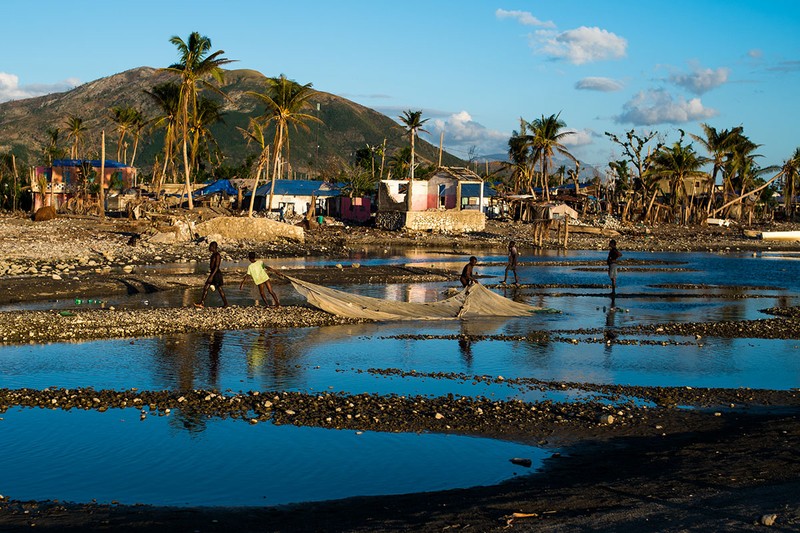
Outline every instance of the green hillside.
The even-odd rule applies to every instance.
[[[0,152],[13,151],[23,165],[40,165],[45,163],[43,152],[50,141],[48,129],[60,129],[59,146],[68,150],[66,119],[70,115],[82,118],[88,129],[86,147],[80,157],[93,158],[98,156],[100,149],[100,132],[105,129],[107,159],[116,158],[118,133],[110,111],[113,106],[132,106],[140,110],[148,119],[158,115],[158,109],[146,92],[157,84],[176,79],[171,74],[153,68],[140,67],[81,85],[67,92],[0,104]],[[309,112],[322,120],[322,124],[312,124],[310,131],[290,130],[290,165],[300,177],[315,177],[328,175],[343,164],[353,164],[355,152],[367,145],[380,145],[386,140],[387,162],[392,154],[409,145],[403,128],[392,119],[373,110],[329,93],[314,91]],[[247,128],[250,118],[264,113],[264,107],[246,91],[264,91],[267,79],[263,74],[250,70],[232,70],[225,73],[225,80],[221,88],[227,100],[207,90],[204,94],[223,103],[223,121],[210,128],[224,158],[223,164],[232,167],[243,164],[258,148],[248,145],[237,127]],[[155,158],[163,147],[163,132],[149,128],[144,131],[134,163],[142,175],[150,175]],[[420,139],[416,148],[417,158],[424,164],[436,163],[439,149]],[[459,166],[465,163],[446,152],[443,156],[443,165]],[[128,160],[132,154],[132,141],[128,142]],[[268,139],[272,139],[275,130],[267,130]]]

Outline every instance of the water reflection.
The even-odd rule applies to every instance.
[[[531,458],[536,470],[547,453],[542,449],[514,443],[449,435],[358,432],[265,424],[251,425],[239,420],[204,420],[205,432],[175,431],[174,417],[150,417],[140,422],[138,410],[78,411],[15,408],[6,412],[0,420],[0,469],[3,473],[3,495],[20,500],[60,499],[65,501],[110,503],[191,506],[252,506],[275,505],[351,497],[439,490],[497,483],[518,474],[531,472],[509,463],[511,457]],[[53,444],[58,443],[58,453],[53,453]]]

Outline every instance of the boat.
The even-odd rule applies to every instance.
[[[800,241],[800,231],[773,231],[771,232],[761,232],[761,239],[764,240],[793,241]]]

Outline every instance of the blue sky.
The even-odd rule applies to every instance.
[[[272,77],[282,73],[303,84],[347,98],[396,118],[406,109],[422,110],[434,145],[444,129],[446,150],[460,156],[505,153],[511,131],[519,128],[519,122],[558,113],[575,134],[564,139],[575,156],[602,169],[620,153],[605,137],[603,132],[657,131],[667,143],[677,140],[679,128],[698,135],[703,121],[721,130],[741,125],[750,139],[760,145],[761,165],[780,164],[800,145],[800,0],[672,0],[668,2],[577,0],[566,2],[461,0],[457,1],[321,1],[289,2],[228,0],[105,2],[82,0],[8,0],[2,4],[8,21],[0,36],[6,55],[0,66],[0,102],[59,91],[139,66],[163,67],[177,61],[177,52],[168,40],[175,34],[185,39],[193,30],[211,38],[214,50],[223,49],[226,57],[237,60],[230,68],[254,69]]]

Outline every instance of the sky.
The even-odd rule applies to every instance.
[[[424,138],[437,145],[443,130],[445,150],[465,159],[506,154],[508,138],[526,121],[557,114],[566,125],[564,143],[574,156],[602,170],[622,153],[603,132],[621,135],[634,128],[640,134],[656,132],[660,141],[677,142],[680,130],[701,135],[701,122],[721,130],[739,126],[759,148],[761,166],[781,165],[800,144],[800,0],[671,0],[665,3],[636,0],[574,0],[567,2],[488,0],[405,0],[401,1],[307,0],[302,2],[192,0],[101,2],[97,0],[4,0],[2,4],[7,21],[0,36],[5,55],[0,65],[0,102],[58,92],[139,66],[166,67],[179,59],[169,39],[196,31],[210,38],[213,49],[236,61],[229,68],[254,69],[268,76],[282,75],[374,109],[396,119],[405,110],[421,110],[426,121]]]

